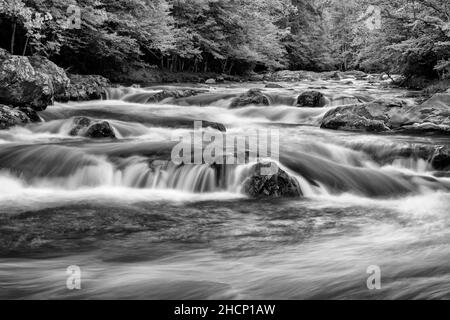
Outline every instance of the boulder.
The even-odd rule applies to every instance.
[[[17,107],[29,107],[37,111],[45,110],[47,106],[53,104],[53,86],[49,75],[34,68],[27,57],[11,55],[3,50],[0,54],[0,103]]]
[[[106,88],[110,87],[111,85],[110,81],[102,76],[96,75],[81,75],[69,74],[70,83],[66,94],[58,97],[62,101],[66,101],[70,100],[75,101],[79,101],[98,100],[104,98],[106,95]]]
[[[410,105],[405,101],[396,99],[388,100],[377,100],[372,102],[354,105],[342,106],[329,111],[324,117],[322,121],[321,128],[336,129],[354,131],[364,131],[375,132],[390,131],[408,133],[427,133],[450,134],[450,95],[446,94],[437,94],[420,105]]]
[[[234,99],[233,100],[230,106],[230,108],[237,108],[246,106],[251,105],[262,106],[266,106],[270,105],[269,98],[262,93],[260,89],[252,89]]]
[[[101,138],[110,138],[115,139],[116,137],[114,130],[107,121],[96,121],[86,117],[78,117],[73,119],[74,126],[69,134],[72,136],[82,136],[96,139]]]
[[[277,167],[277,173],[272,175],[264,175],[261,173],[263,167],[267,167],[270,163],[258,163],[251,169],[250,176],[243,182],[243,189],[244,193],[253,198],[280,198],[299,197],[303,195],[298,181],[293,177],[292,177],[284,171]],[[276,165],[273,162],[272,165]]]
[[[168,98],[172,98],[177,99],[184,98],[207,92],[209,91],[205,90],[189,89],[184,89],[182,88],[180,89],[165,89],[150,96],[148,100],[147,99],[147,103],[155,103],[160,102]]]
[[[325,97],[321,92],[315,91],[309,91],[302,93],[297,99],[297,106],[301,107],[318,108],[324,107],[327,103],[327,101]]]
[[[450,94],[444,93],[439,93],[432,96],[432,97],[421,104],[406,108],[406,110],[397,116],[397,121],[401,123],[401,131],[410,132],[424,133],[428,132],[433,133],[450,134]]]
[[[435,150],[431,160],[432,167],[438,170],[450,170],[450,148],[447,146],[437,146]]]
[[[65,71],[65,70],[59,67],[54,63],[46,58],[41,56],[32,56],[28,58],[31,64],[36,71],[46,74],[49,76],[53,86],[54,98],[56,100],[63,100],[66,95],[68,88],[69,88],[70,80]]]
[[[34,122],[39,122],[40,118],[34,110],[30,108],[13,108],[4,105],[0,105],[0,130],[6,129],[18,125],[22,125]]]
[[[321,128],[324,128],[338,130],[357,131],[378,132],[388,131],[395,126],[391,121],[402,109],[406,107],[406,103],[402,101],[398,100],[387,101],[383,100],[377,100],[369,103],[349,105],[338,107],[327,112],[322,120]]]
[[[110,124],[106,121],[102,121],[102,122],[95,123],[88,128],[84,135],[87,137],[92,138],[97,138],[95,139],[102,138],[111,138],[115,139],[117,137],[116,136],[113,129]]]
[[[216,80],[211,78],[212,79],[207,79],[205,82],[205,84],[216,84]]]

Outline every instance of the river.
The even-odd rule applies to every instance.
[[[205,88],[209,93],[184,99],[168,99],[158,103],[147,103],[149,97],[160,88],[111,88],[105,101],[57,103],[40,114],[44,122],[0,131],[0,298],[5,299],[326,299],[450,299],[450,179],[447,173],[434,170],[429,161],[413,156],[388,159],[387,155],[400,148],[413,145],[450,145],[450,138],[441,136],[370,134],[320,129],[320,119],[331,108],[360,99],[404,97],[407,91],[385,87],[364,81],[346,79],[339,81],[307,81],[281,84],[284,88],[264,90],[270,98],[271,106],[229,109],[232,97],[254,87],[264,88],[262,83],[221,84]],[[242,182],[245,178],[245,165],[231,166],[220,179],[209,165],[168,166],[156,170],[148,164],[167,156],[174,144],[172,136],[191,134],[194,119],[224,123],[228,135],[240,136],[253,129],[276,129],[280,134],[279,166],[298,179],[304,197],[288,199],[250,199],[242,193]],[[69,135],[74,119],[81,116],[108,120],[118,138],[98,140]],[[323,108],[299,108],[292,105],[300,92],[318,87],[331,101]],[[79,266],[81,290],[68,290],[68,266]],[[381,277],[381,289],[368,290],[369,266],[379,267]]]

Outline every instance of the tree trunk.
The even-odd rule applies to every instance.
[[[16,25],[17,25],[16,21],[14,21],[13,26],[12,34],[11,39],[11,54],[14,55],[14,47],[15,41]]]
[[[27,36],[23,51],[22,56],[25,56],[27,48],[29,41],[29,36]]]

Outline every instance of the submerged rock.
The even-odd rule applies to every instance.
[[[116,137],[114,130],[111,126],[107,121],[95,121],[89,118],[85,117],[78,117],[74,119],[74,128],[68,133],[72,136],[82,136],[96,139],[101,138],[110,138],[115,139]]]
[[[362,151],[369,155],[371,159],[382,165],[392,164],[395,160],[404,159],[423,160],[429,163],[436,170],[446,170],[450,169],[450,147],[445,145],[437,145],[417,143],[394,145],[389,146],[383,145],[377,145],[360,143],[354,145],[350,145],[351,148],[358,151]]]
[[[321,92],[315,91],[309,91],[302,93],[297,99],[297,106],[301,107],[318,108],[324,107],[327,103],[327,101],[325,97]]]
[[[303,195],[299,184],[295,178],[290,176],[284,171],[277,167],[277,173],[272,175],[263,175],[261,170],[265,167],[268,167],[270,163],[257,163],[252,169],[251,176],[244,181],[243,190],[248,196],[255,198],[266,198],[299,197]],[[273,162],[272,165],[276,165]]]
[[[4,105],[0,105],[0,129],[7,129],[14,126],[18,125],[22,125],[34,122],[39,122],[40,118],[34,110],[30,108],[13,108]]]
[[[332,106],[339,106],[356,104],[368,102],[375,100],[368,96],[360,95],[351,95],[353,96],[347,95],[339,95],[331,98],[330,101],[329,105]]]
[[[80,75],[70,74],[70,83],[68,89],[65,94],[59,95],[57,98],[58,101],[79,101],[98,100],[104,98],[106,95],[106,88],[110,87],[111,85],[110,81],[102,76],[96,75]]]
[[[212,79],[207,79],[205,82],[205,84],[216,84],[216,80],[211,78]]]
[[[278,89],[285,88],[281,85],[276,83],[269,83],[265,85],[265,88],[271,88]]]
[[[47,106],[53,104],[53,87],[50,76],[46,73],[34,68],[27,57],[17,56],[8,54],[6,51],[2,50],[0,54],[0,103],[17,107],[29,107],[37,111],[45,110]]]
[[[269,98],[262,93],[260,89],[250,89],[250,90],[243,94],[233,100],[230,106],[230,108],[237,108],[246,106],[251,105],[262,106],[266,106],[270,105]]]

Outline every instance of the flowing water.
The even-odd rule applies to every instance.
[[[319,129],[320,120],[327,111],[336,106],[379,98],[402,97],[407,92],[354,80],[350,86],[347,81],[310,81],[283,84],[284,89],[264,89],[272,105],[229,109],[232,97],[262,84],[233,84],[210,87],[208,93],[192,97],[149,103],[149,97],[163,88],[116,88],[109,91],[107,100],[78,103],[55,104],[40,114],[44,122],[0,131],[0,298],[67,299],[135,298],[140,299],[339,299],[450,298],[450,180],[448,173],[434,170],[429,159],[421,159],[413,153],[410,157],[395,156],[402,147],[417,145],[450,145],[450,138],[434,136],[376,135]],[[204,164],[176,165],[167,161],[175,144],[172,137],[192,134],[194,119],[225,124],[228,136],[243,136],[253,129],[278,129],[280,133],[279,166],[299,181],[304,197],[291,199],[253,200],[242,194],[242,187],[252,164],[219,166]],[[118,139],[97,140],[69,135],[76,117],[80,116],[109,121]],[[300,92],[317,87],[329,100],[325,108],[296,108],[293,103]],[[81,269],[81,290],[68,290],[66,269],[73,264]],[[368,266],[378,266],[381,271],[381,290],[368,290]]]

